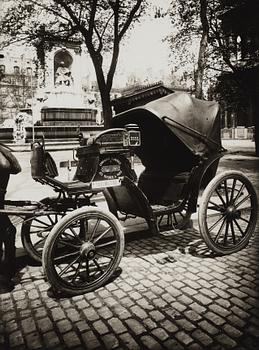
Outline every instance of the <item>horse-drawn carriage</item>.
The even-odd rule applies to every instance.
[[[116,270],[122,257],[125,243],[124,230],[119,219],[123,215],[124,219],[128,217],[140,217],[146,220],[150,234],[156,234],[164,227],[172,229],[184,226],[192,214],[198,210],[198,219],[200,234],[209,248],[218,254],[228,254],[236,252],[246,246],[255,228],[257,217],[257,196],[249,179],[240,171],[227,171],[216,175],[219,159],[227,153],[220,142],[220,122],[217,103],[198,100],[185,93],[174,93],[149,103],[144,106],[131,109],[115,116],[112,121],[112,128],[104,131],[86,140],[81,140],[81,145],[77,150],[77,168],[74,180],[66,183],[56,180],[57,172],[42,144],[37,142],[32,145],[32,175],[35,180],[52,186],[58,194],[58,199],[45,198],[23,223],[22,234],[23,243],[30,255],[42,260],[47,278],[54,289],[71,294],[79,294],[92,291],[106,283]],[[109,210],[100,209],[95,205],[94,198],[96,194],[103,194]],[[133,157],[145,168],[137,177],[133,164]],[[44,222],[44,229],[38,228]],[[43,217],[49,220],[47,225]]]

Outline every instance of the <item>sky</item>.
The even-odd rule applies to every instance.
[[[163,40],[172,30],[172,25],[168,16],[161,18],[156,18],[152,17],[147,17],[139,23],[135,25],[127,42],[122,48],[120,53],[120,57],[118,65],[118,73],[116,77],[117,78],[123,79],[123,76],[128,77],[131,73],[137,76],[142,80],[151,74],[154,76],[149,78],[160,80],[159,77],[170,72],[169,57],[170,51],[168,42]],[[152,0],[154,5],[158,5],[165,9],[169,6],[171,0]]]

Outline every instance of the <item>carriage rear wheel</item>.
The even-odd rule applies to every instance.
[[[209,184],[204,191],[201,199],[198,216],[200,232],[202,237],[209,248],[218,254],[230,254],[238,251],[246,246],[255,229],[257,217],[257,198],[256,193],[252,184],[248,178],[238,171],[226,171],[216,176]]]
[[[21,238],[23,246],[30,257],[36,261],[41,263],[42,259],[42,253],[44,244],[47,237],[50,232],[55,225],[65,214],[65,212],[59,212],[55,213],[51,213],[38,216],[32,215],[25,220],[22,225],[21,230]],[[41,200],[40,203],[45,204],[49,203],[52,198],[46,197]]]
[[[92,291],[104,285],[115,272],[119,264],[123,254],[124,246],[124,236],[123,229],[117,218],[109,212],[96,208],[82,207],[66,215],[52,230],[46,240],[43,251],[43,267],[48,280],[54,290],[62,292],[71,295],[78,295]]]

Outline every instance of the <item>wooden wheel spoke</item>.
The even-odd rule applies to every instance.
[[[250,222],[250,221],[242,217],[240,217],[239,220],[241,220],[247,223],[248,225]]]
[[[225,179],[224,183],[226,198],[226,204],[230,203],[229,202],[228,189],[227,183],[227,179]]]
[[[100,224],[101,220],[102,219],[98,218],[93,229],[93,230],[88,239],[90,241],[92,241],[93,238],[96,234],[98,228]]]
[[[34,246],[35,248],[44,242],[45,242],[46,238],[42,237],[44,238],[41,238],[40,240],[35,243],[34,242]]]
[[[60,240],[59,243],[60,244],[64,246],[67,246],[73,248],[79,249],[81,245],[77,245],[70,242],[64,240]]]
[[[58,273],[59,277],[60,277],[70,269],[70,267],[71,267],[77,262],[80,257],[79,255],[78,257],[77,257],[63,269]]]
[[[47,216],[52,225],[54,225],[58,222],[56,221],[58,220],[54,221],[51,216],[47,215],[49,216]]]
[[[77,268],[76,269],[75,273],[72,279],[72,283],[74,283],[76,279],[79,275],[81,267],[82,267],[82,263],[83,263],[81,259],[80,261]]]
[[[237,227],[244,238],[245,234],[245,233],[240,226],[236,219],[234,219],[234,222]]]
[[[245,186],[243,183],[241,187],[240,187],[236,196],[233,200],[233,204],[235,204],[237,200],[240,196],[241,195],[243,190]]]
[[[222,211],[223,208],[221,206],[214,202],[210,200],[209,201],[208,203],[210,203],[214,206],[212,207],[208,207],[208,209],[215,210],[219,209],[218,210],[218,211]]]
[[[212,226],[208,228],[208,231],[211,232],[221,221],[225,219],[225,216],[221,216]]]
[[[111,240],[113,241],[109,241],[98,245],[95,245],[95,247],[96,249],[106,247],[117,243],[117,241],[115,240]]]
[[[70,230],[73,236],[74,237],[81,243],[82,241],[76,231],[70,226],[69,225],[69,230]],[[71,237],[71,235],[70,235],[66,232],[65,231],[61,234],[66,235],[68,236],[66,237]]]
[[[60,256],[54,258],[54,260],[56,263],[60,263],[58,262],[63,260],[61,259],[64,259],[72,257],[76,255],[77,255],[79,256],[75,259],[78,259],[80,257],[80,253],[77,251],[75,252],[67,253],[67,254]]]
[[[216,243],[217,243],[220,237],[222,231],[226,222],[226,218],[224,218],[224,219],[216,236],[214,240],[215,242]]]
[[[100,256],[105,257],[111,260],[113,259],[113,256],[110,256],[110,255],[98,252],[95,253]]]
[[[226,225],[224,239],[224,244],[225,246],[227,242],[228,234],[229,222],[227,221],[226,220]]]
[[[96,237],[93,241],[94,245],[95,244],[101,239],[108,233],[112,230],[112,229],[111,225],[109,228],[105,230],[102,234],[99,235],[101,236]]]
[[[248,194],[248,195],[241,200],[241,201],[236,204],[235,205],[236,209],[237,208],[242,204],[248,200],[250,197],[251,199],[251,194]]]
[[[220,194],[218,189],[215,189],[216,194],[217,194],[225,208],[226,204],[226,203],[223,198],[221,194]]]
[[[100,265],[96,259],[93,259],[93,261],[95,264],[98,270],[103,274],[103,271]]]
[[[235,230],[234,231],[233,221],[231,221],[230,224],[231,231],[233,243],[235,246],[236,243]]]
[[[49,223],[46,222],[39,219],[40,218],[35,217],[34,220],[36,222],[44,226],[48,226],[47,227],[49,226]]]
[[[245,207],[238,209],[240,212],[248,211],[252,211],[253,209],[253,207],[249,206],[251,207]]]
[[[236,183],[237,180],[235,179],[234,178],[231,190],[230,198],[230,202],[232,202],[234,195]]]
[[[159,217],[158,224],[159,225],[160,225],[164,217],[164,215],[162,215]]]

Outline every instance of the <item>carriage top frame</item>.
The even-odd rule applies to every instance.
[[[220,130],[220,123],[219,106],[217,102],[200,100],[187,93],[181,92],[176,92],[148,103],[144,106],[136,107],[116,115],[112,120],[112,127],[123,127],[129,123],[133,123],[138,125],[140,129],[142,141],[140,148],[135,150],[138,156],[139,156],[143,164],[147,166],[151,165],[157,161],[150,157],[159,159],[162,164],[168,161],[166,154],[168,155],[168,150],[172,151],[172,156],[174,159],[174,167],[176,166],[177,158],[182,162],[184,160],[192,162],[194,157],[209,157],[212,155],[226,151],[221,145]]]

